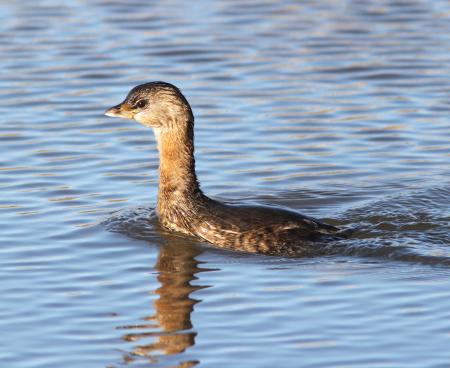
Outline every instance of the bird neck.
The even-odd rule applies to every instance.
[[[197,194],[201,193],[197,179],[195,168],[193,130],[193,123],[187,123],[183,128],[177,129],[169,129],[159,128],[155,129],[155,134],[160,158],[159,175],[158,204],[158,209],[172,205],[177,202],[183,202],[190,199]]]

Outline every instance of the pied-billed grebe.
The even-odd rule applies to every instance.
[[[212,199],[203,194],[199,186],[195,170],[194,149],[194,117],[189,104],[178,88],[166,82],[151,82],[133,88],[122,103],[107,110],[104,115],[137,120],[142,125],[153,128],[156,139],[160,157],[157,215],[162,225],[169,229],[200,238],[218,247],[241,251],[269,254],[281,254],[310,255],[318,253],[318,249],[314,249],[311,240],[327,236],[339,234],[339,229],[293,211],[276,207],[245,205],[230,205]]]

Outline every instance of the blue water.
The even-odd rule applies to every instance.
[[[9,368],[172,367],[448,367],[450,360],[450,122],[450,4],[446,1],[235,1],[161,2],[98,0],[90,1],[42,1],[2,2],[0,14],[0,194],[0,366]],[[179,86],[191,104],[196,118],[196,163],[203,190],[212,197],[231,202],[256,202],[290,207],[333,224],[359,228],[345,246],[331,244],[329,256],[301,259],[234,254],[163,231],[157,225],[153,210],[156,202],[158,157],[152,132],[134,122],[103,117],[103,110],[121,101],[132,86],[154,80],[164,80]]]

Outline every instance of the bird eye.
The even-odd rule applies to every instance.
[[[142,99],[138,101],[137,101],[134,106],[134,108],[138,108],[140,109],[144,108],[147,104],[147,101],[143,99]]]

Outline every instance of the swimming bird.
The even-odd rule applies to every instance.
[[[232,205],[215,200],[205,195],[200,188],[195,169],[194,148],[194,116],[187,100],[178,88],[166,82],[151,82],[136,86],[130,91],[123,102],[105,111],[106,116],[133,119],[145,126],[153,129],[159,153],[159,182],[156,212],[160,223],[167,229],[199,238],[217,247],[238,251],[278,255],[314,255],[322,252],[315,246],[315,240],[335,236],[339,237],[342,233],[340,229],[289,209],[258,205]]]

